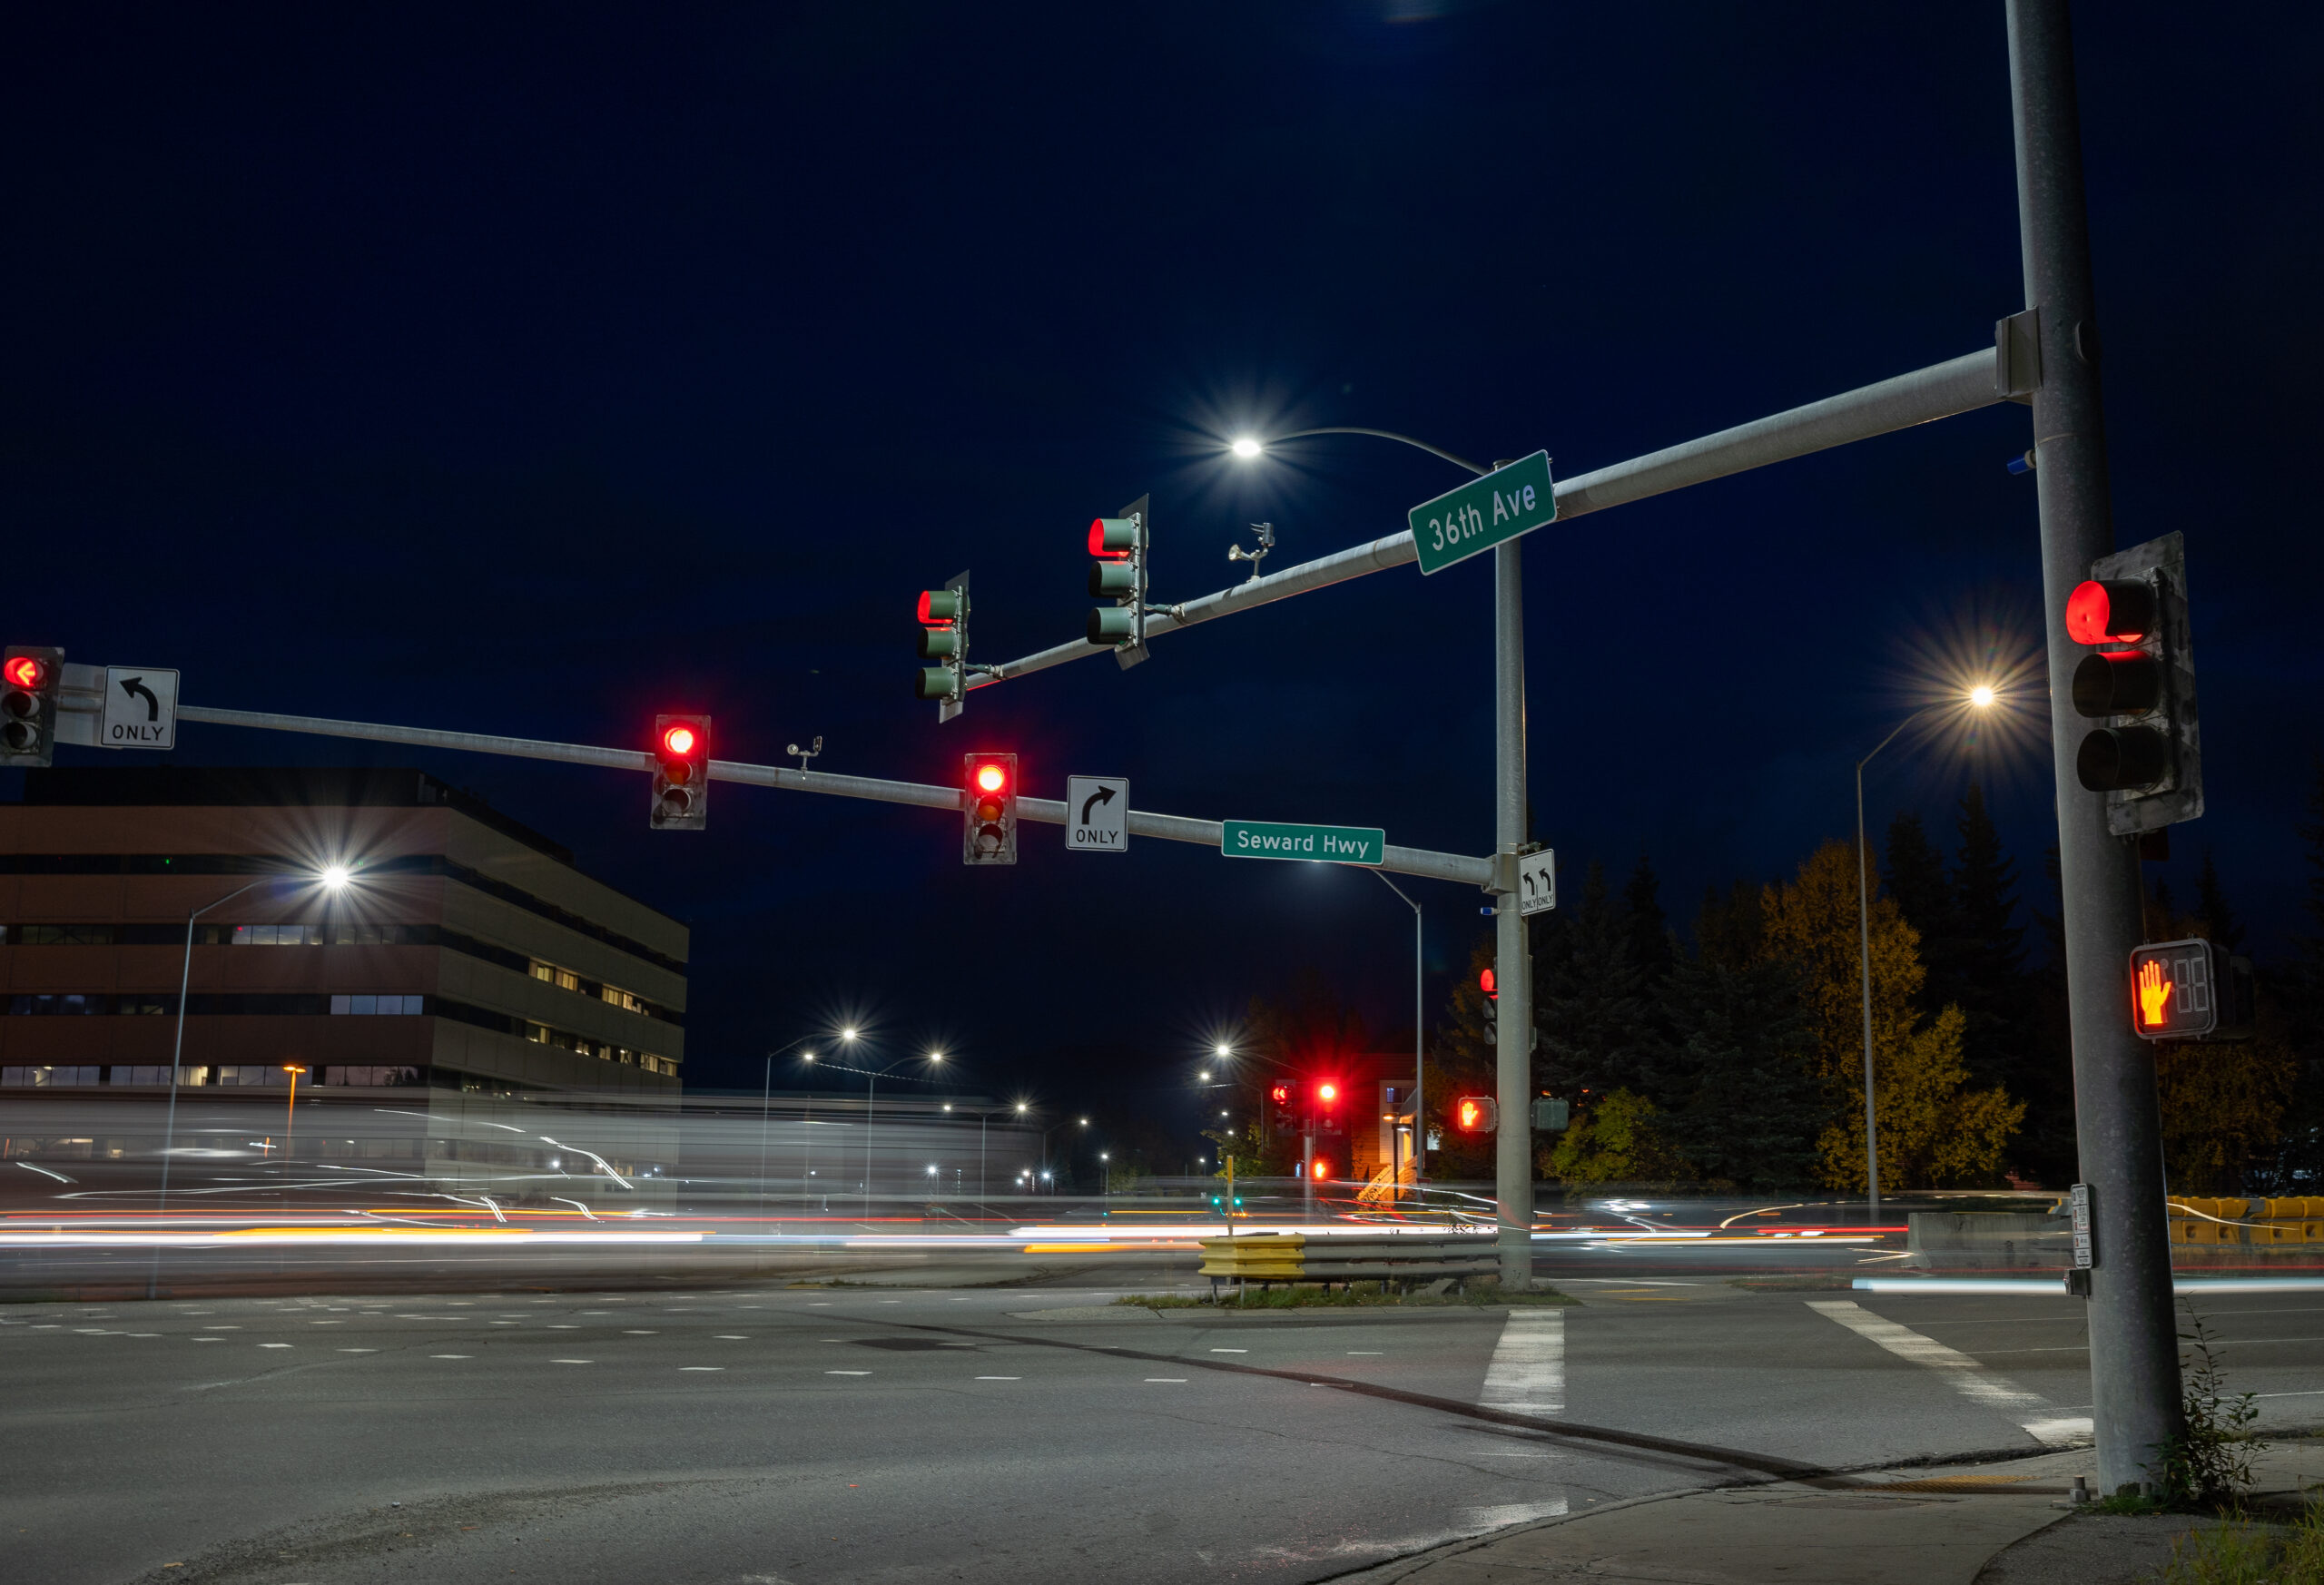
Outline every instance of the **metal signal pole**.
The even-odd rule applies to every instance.
[[[2153,1482],[2163,1443],[2184,1432],[2167,1228],[2153,1048],[2131,1030],[2127,958],[2142,935],[2142,885],[2135,841],[2109,833],[2104,794],[2083,790],[2074,770],[2083,725],[2072,707],[2072,674],[2083,653],[2063,628],[2067,596],[2113,546],[2070,20],[2066,0],[2008,0],[2007,18],[2024,274],[2028,308],[2039,313],[2040,374],[2033,397],[2064,931],[2080,1171],[2092,1191],[2095,1254],[2088,1305],[2094,1426],[2102,1491]]]
[[[1526,842],[1526,729],[1523,656],[1521,540],[1511,540],[1494,548],[1495,681],[1496,989],[1499,999],[1496,1086],[1502,1120],[1496,1137],[1497,1233],[1502,1287],[1520,1291],[1531,1286],[1533,1173],[1531,1123],[1532,1008],[1526,922],[1520,911],[1514,884],[1516,856]]]

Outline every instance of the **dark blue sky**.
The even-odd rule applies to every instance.
[[[28,8],[5,25],[7,335],[0,390],[0,494],[15,544],[6,637],[65,645],[76,660],[180,666],[188,701],[643,747],[655,709],[712,710],[720,757],[773,761],[787,740],[825,734],[821,769],[949,783],[964,750],[1014,749],[1038,793],[1078,772],[1128,774],[1141,809],[1384,825],[1393,842],[1481,853],[1490,843],[1489,562],[1424,579],[1409,567],[1167,639],[1132,674],[1098,660],[981,693],[950,726],[910,697],[915,591],[972,566],[981,659],[1044,648],[1079,631],[1087,520],[1152,491],[1157,595],[1182,599],[1236,578],[1223,553],[1253,518],[1279,525],[1282,566],[1381,535],[1461,476],[1417,452],[1346,438],[1253,469],[1220,458],[1226,434],[1335,422],[1401,428],[1481,458],[1545,448],[1568,475],[1979,348],[2021,300],[2002,8],[1399,4],[977,7],[837,5]],[[1955,657],[2034,654],[2040,623],[2034,488],[2003,468],[2029,441],[2026,410],[2008,406],[1551,528],[1529,542],[1533,804],[1568,867],[1651,853],[1682,920],[1707,881],[1777,876],[1850,820],[1848,769]],[[1016,871],[963,871],[950,816],[721,786],[706,836],[649,834],[638,777],[189,725],[183,761],[420,762],[575,847],[586,866],[696,926],[691,1083],[756,1081],[759,1053],[846,1010],[1061,1093],[1190,1051],[1250,997],[1318,965],[1384,1027],[1409,1017],[1409,915],[1370,878],[1141,842],[1123,861],[1068,856],[1054,828],[1028,827]],[[2211,812],[2177,834],[2179,874],[2210,844],[2267,954],[2300,923],[2293,831],[2317,736],[2311,593],[2324,569],[2305,472],[2319,414],[2318,15],[2286,6],[2194,27],[2178,7],[2083,6],[2078,42],[2120,542],[2186,531]],[[1873,778],[1874,819],[1913,802],[1942,815],[1972,763],[1996,783],[2006,835],[2040,901],[2049,760],[2042,732],[1887,753]],[[1481,921],[1472,891],[1421,882],[1436,966],[1458,968]]]

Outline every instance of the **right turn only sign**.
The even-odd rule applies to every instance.
[[[1128,836],[1128,785],[1126,777],[1072,776],[1068,778],[1066,828],[1068,850],[1077,852],[1126,852]]]

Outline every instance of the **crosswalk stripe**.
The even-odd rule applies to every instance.
[[[2093,1431],[2091,1418],[2060,1415],[2045,1397],[2023,1388],[1969,1356],[1901,1324],[1864,1311],[1854,1300],[1807,1301],[1809,1307],[1895,1354],[1938,1372],[1959,1393],[2006,1415],[2047,1446],[2065,1446],[2089,1438]]]
[[[1563,1313],[1555,1308],[1512,1308],[1486,1373],[1479,1406],[1515,1413],[1553,1415],[1563,1412],[1565,1393]]]

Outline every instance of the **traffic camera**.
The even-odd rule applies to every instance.
[[[64,650],[54,647],[10,645],[0,658],[0,766],[49,766],[54,756],[57,694],[62,681]]]
[[[710,715],[665,714],[656,715],[654,749],[655,771],[648,823],[653,830],[705,830],[710,760],[709,753]]]
[[[2083,789],[2106,794],[2109,831],[2120,836],[2152,831],[2201,814],[2203,803],[2181,536],[2176,532],[2093,563],[2091,578],[2073,589],[2064,609],[2068,636],[2093,648],[2073,672],[2070,693],[2077,714],[2100,724],[2085,734],[2076,753],[2076,776]]]
[[[1013,754],[972,754],[964,755],[963,827],[963,861],[969,865],[1015,864],[1017,855],[1017,756]]]

